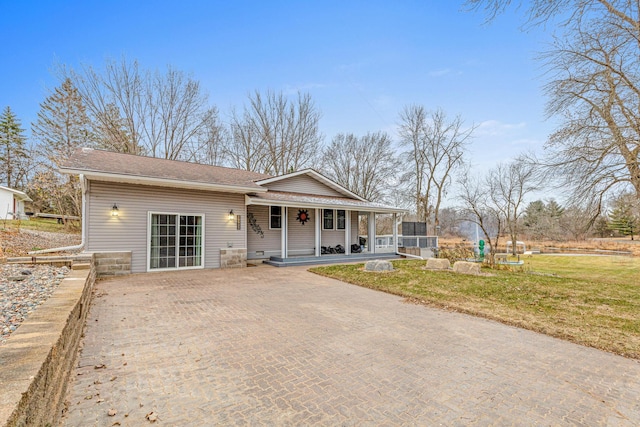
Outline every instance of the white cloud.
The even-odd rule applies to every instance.
[[[525,122],[515,123],[511,124],[502,122],[497,120],[488,120],[480,123],[475,133],[476,136],[494,136],[505,135],[515,130],[523,129],[527,126]]]

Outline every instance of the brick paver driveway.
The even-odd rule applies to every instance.
[[[403,302],[401,298],[316,276],[300,268],[280,269],[264,266],[242,270],[219,270],[137,275],[99,282],[75,378],[68,397],[69,409],[64,421],[67,426],[150,425],[147,415],[158,425],[516,425],[640,425],[640,363],[634,361],[490,321]]]

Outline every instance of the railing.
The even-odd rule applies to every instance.
[[[438,236],[399,236],[399,246],[406,247],[432,248],[438,248]]]
[[[438,248],[438,236],[406,236],[398,235],[398,247],[408,247],[431,248]],[[376,249],[385,249],[394,247],[393,235],[377,235],[375,238],[375,245]],[[366,238],[368,236],[361,236]]]

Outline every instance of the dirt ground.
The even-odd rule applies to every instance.
[[[0,230],[0,248],[6,257],[26,256],[31,251],[76,245],[81,242],[81,234],[76,234],[21,229],[19,230]]]

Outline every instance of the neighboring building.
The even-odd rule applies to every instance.
[[[25,215],[25,210],[24,203],[33,201],[27,194],[21,191],[2,186],[0,186],[0,219],[29,219],[29,217]]]
[[[277,177],[236,169],[123,154],[85,148],[76,152],[60,170],[64,173],[80,175],[83,186],[83,236],[86,252],[131,251],[131,272],[159,271],[194,268],[217,268],[228,265],[229,256],[241,259],[246,266],[246,259],[289,259],[296,256],[322,257],[322,247],[342,245],[348,257],[352,248],[359,249],[358,222],[360,216],[365,215],[369,217],[369,236],[375,236],[375,214],[390,214],[394,216],[406,210],[367,201],[313,170],[307,169]],[[368,251],[375,252],[375,239],[368,243]]]

